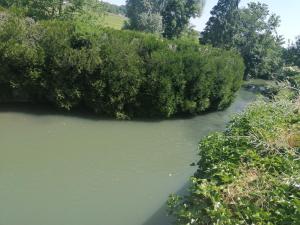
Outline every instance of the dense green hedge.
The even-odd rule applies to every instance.
[[[180,114],[197,114],[206,110],[217,109],[222,109],[231,102],[242,81],[244,65],[240,56],[232,51],[226,51],[181,40],[171,41],[159,38],[151,35],[128,31],[119,31],[107,28],[95,29],[76,22],[55,20],[35,22],[31,19],[18,17],[4,13],[0,13],[0,100],[5,101],[20,101],[49,102],[60,108],[69,110],[78,106],[84,106],[100,114],[121,118],[136,117],[169,117]]]
[[[189,193],[186,197],[172,195],[169,200],[170,211],[176,218],[177,225],[195,224],[199,225],[214,224],[226,224],[230,225],[245,224],[278,224],[300,225],[300,114],[300,97],[296,100],[291,100],[276,96],[273,102],[260,101],[251,106],[247,111],[235,117],[231,122],[225,132],[212,134],[201,141],[199,147],[199,155],[198,170],[193,178]],[[288,92],[280,91],[281,95]],[[289,91],[287,97],[291,96]]]

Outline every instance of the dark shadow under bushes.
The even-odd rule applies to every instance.
[[[202,46],[188,41],[178,40],[171,41],[147,34],[129,31],[121,31],[105,28],[83,27],[75,21],[66,21],[52,20],[36,22],[27,18],[18,17],[5,13],[0,22],[0,101],[16,101],[45,102],[66,110],[70,110],[79,106],[84,107],[102,115],[124,119],[135,117],[156,117],[165,118],[183,114],[195,115],[205,111],[222,109],[231,103],[234,97],[234,93],[240,88],[242,82],[244,67],[242,58],[235,51],[227,51],[206,46]]]

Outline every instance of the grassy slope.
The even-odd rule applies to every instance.
[[[107,13],[107,16],[106,14],[104,20],[105,26],[112,27],[112,28],[120,30],[123,27],[124,23],[127,19],[127,18],[121,15],[114,14],[110,13]]]

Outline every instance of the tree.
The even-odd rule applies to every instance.
[[[266,4],[252,2],[245,8],[239,9],[238,7],[240,0],[219,0],[217,5],[213,9],[211,13],[212,15],[208,22],[206,27],[202,34],[201,43],[207,44],[211,44],[216,47],[229,48],[237,49],[243,57],[246,65],[245,78],[254,77],[269,79],[278,75],[279,75],[282,64],[281,52],[282,37],[277,34],[277,29],[280,23],[280,18],[274,14],[271,15]]]
[[[182,32],[188,27],[190,18],[193,17],[200,16],[204,5],[205,0],[127,0],[126,9],[127,7],[127,17],[130,18],[126,28],[142,31],[150,32],[155,33],[163,33],[164,37],[170,38],[179,37]]]
[[[245,61],[246,67],[245,76],[250,77],[257,77],[267,79],[273,78],[279,75],[282,64],[282,50],[281,45],[283,41],[282,37],[277,34],[277,29],[280,24],[280,17],[270,13],[266,4],[258,3],[249,3],[247,8],[240,9],[240,24],[238,32],[236,36],[236,43],[235,47],[238,48]]]
[[[56,18],[64,16],[71,14],[75,11],[78,10],[90,0],[0,0],[0,5],[7,8],[14,7],[21,8],[25,11],[25,15],[33,18],[37,20],[40,20]]]
[[[129,22],[126,23],[125,28],[135,30],[147,32],[157,33],[161,33],[162,31],[162,18],[160,14],[160,9],[159,4],[162,2],[154,0],[127,0],[126,4],[127,16],[129,18]]]
[[[296,39],[296,42],[291,44],[288,48],[284,50],[284,57],[285,63],[289,65],[296,66],[300,67],[300,37],[299,35]]]
[[[204,30],[201,34],[202,35],[201,42],[204,44],[211,44],[216,47],[221,47],[230,48],[234,45],[234,41],[239,21],[239,11],[238,7],[241,0],[219,0],[216,6],[214,6],[211,12],[211,16]]]
[[[191,17],[193,17],[200,16],[204,5],[204,1],[200,0],[168,0],[163,11],[162,11],[164,31],[164,36],[168,38],[170,38],[179,37],[182,32],[186,29],[189,24],[189,21]]]
[[[139,29],[142,31],[152,33],[161,33],[162,31],[162,17],[157,13],[141,13],[138,18]]]

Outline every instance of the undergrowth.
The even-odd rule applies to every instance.
[[[290,91],[283,90],[271,101],[259,100],[253,104],[244,112],[235,116],[228,126],[226,131],[213,134],[203,139],[199,145],[199,155],[198,170],[192,178],[188,196],[171,195],[168,202],[169,206],[169,211],[176,219],[176,224],[182,225],[201,224],[289,224],[300,224],[300,97],[292,97]]]

